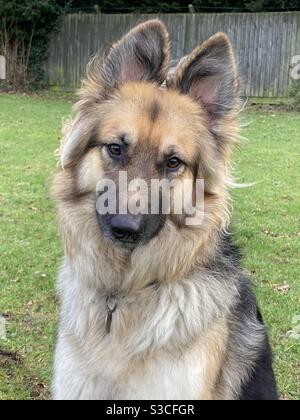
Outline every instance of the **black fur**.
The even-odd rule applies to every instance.
[[[271,348],[269,341],[268,335],[266,330],[263,346],[257,349],[257,360],[254,369],[250,378],[242,387],[240,396],[240,400],[278,400],[278,396],[276,383],[272,365],[273,358]],[[258,308],[256,298],[251,289],[251,282],[246,278],[241,278],[240,287],[240,300],[235,309],[235,313],[242,321],[244,317],[255,318],[259,324],[264,325],[263,319],[260,311]]]
[[[230,279],[237,278],[239,293],[239,298],[232,310],[229,317],[229,328],[230,332],[228,354],[224,365],[231,366],[240,366],[240,371],[244,370],[248,361],[246,356],[250,349],[250,353],[254,353],[255,361],[253,370],[249,378],[247,374],[247,381],[242,384],[238,399],[243,400],[277,400],[278,396],[275,378],[272,365],[272,353],[268,337],[267,330],[264,326],[263,318],[258,308],[256,297],[252,291],[250,280],[242,275],[240,266],[241,255],[238,249],[233,243],[231,235],[223,235],[220,239],[218,252],[214,261],[207,267],[214,272],[223,273],[223,277],[230,281]],[[256,344],[251,342],[251,337],[257,328],[261,329],[263,344],[255,348]],[[222,376],[219,383],[222,383]]]
[[[240,400],[278,400],[278,395],[276,383],[272,365],[272,353],[271,348],[268,337],[266,336],[264,345],[260,352],[256,366],[254,371],[251,377],[248,382],[243,385]],[[262,317],[258,308],[257,311],[257,320],[264,325]]]

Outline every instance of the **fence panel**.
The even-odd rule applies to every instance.
[[[285,12],[287,13],[219,14],[167,14],[158,16],[165,22],[170,34],[171,46],[171,58],[176,61],[189,52],[202,41],[218,31],[224,31],[230,36],[237,54],[240,71],[245,87],[245,95],[252,97],[283,97],[287,95],[289,87],[292,83],[291,72],[291,66],[293,57],[300,54],[300,12]],[[46,65],[47,77],[50,85],[68,88],[74,88],[79,86],[84,75],[86,66],[90,59],[99,49],[107,46],[119,38],[130,28],[140,22],[153,18],[153,15],[136,15],[74,14],[63,17],[60,32],[53,34],[50,41],[49,56]]]

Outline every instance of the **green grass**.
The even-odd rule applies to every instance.
[[[1,227],[0,250],[1,254],[0,271],[0,314],[5,314],[7,321],[7,342],[0,342],[0,348],[8,350],[18,355],[17,362],[0,354],[0,398],[18,399],[41,398],[48,397],[48,387],[50,380],[54,338],[56,329],[57,307],[55,288],[55,279],[62,251],[57,232],[54,208],[48,194],[51,178],[56,166],[55,150],[59,145],[61,118],[70,112],[70,104],[59,101],[53,102],[34,98],[18,96],[0,96],[0,146],[1,160],[0,183],[0,205]]]
[[[0,340],[0,399],[48,399],[52,372],[52,361],[57,319],[57,301],[55,291],[55,280],[62,253],[62,248],[57,233],[55,210],[49,196],[49,188],[56,165],[55,150],[59,146],[61,119],[70,114],[70,104],[64,99],[0,95],[0,152],[1,160],[0,183],[0,207],[1,225],[0,248],[0,314],[6,317],[7,341]],[[300,341],[291,338],[289,333],[293,328],[293,317],[300,314],[299,256],[300,252],[300,177],[299,173],[300,119],[297,113],[265,113],[249,110],[244,115],[244,120],[249,124],[243,133],[249,140],[245,141],[235,156],[238,182],[258,182],[254,187],[234,191],[234,216],[237,239],[245,254],[244,265],[252,275],[261,307],[270,330],[275,356],[276,372],[281,393],[288,398],[300,399]],[[277,287],[286,284],[289,290],[281,294]]]
[[[297,113],[273,112],[262,114],[251,111],[247,113],[248,128],[243,132],[247,138],[236,155],[237,178],[239,182],[256,182],[256,185],[245,190],[236,190],[234,194],[234,218],[238,241],[245,255],[244,265],[252,276],[263,313],[270,330],[275,357],[276,374],[281,393],[289,398],[300,399],[300,341],[291,339],[289,333],[293,328],[300,328],[300,325],[293,325],[293,318],[300,314],[300,266],[299,262],[300,248],[300,172],[299,168],[300,146],[300,119]],[[280,286],[286,284],[291,289],[284,294],[280,293]]]

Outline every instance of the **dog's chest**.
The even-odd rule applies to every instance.
[[[163,354],[159,354],[155,357],[144,360],[132,365],[124,374],[119,374],[116,370],[116,366],[112,360],[113,366],[109,366],[111,361],[107,361],[104,371],[110,370],[114,370],[115,376],[108,376],[105,374],[99,378],[99,393],[96,397],[103,399],[151,399],[155,400],[166,399],[198,399],[205,398],[205,380],[207,367],[206,362],[195,349],[182,356]]]
[[[190,343],[187,347],[179,345],[180,334],[176,340],[178,333],[175,320],[169,315],[167,311],[154,322],[155,316],[142,318],[142,313],[139,314],[141,318],[125,336],[121,337],[117,334],[118,327],[126,317],[122,318],[118,308],[112,315],[110,333],[106,332],[102,339],[97,340],[93,332],[86,342],[84,354],[80,364],[86,365],[90,375],[96,374],[96,386],[88,387],[86,395],[90,397],[91,387],[93,389],[95,399],[199,399],[205,396],[205,384],[209,367],[209,361],[207,355],[200,342]],[[105,329],[103,322],[100,329]],[[125,322],[125,330],[128,323]],[[94,344],[98,341],[98,345]]]
[[[197,330],[199,315],[197,311],[198,306],[187,304],[182,288],[175,290],[175,286],[171,289],[163,288],[156,295],[149,290],[128,299],[124,298],[117,300],[117,307],[110,308],[105,298],[97,299],[93,296],[86,299],[89,303],[81,305],[82,295],[74,294],[71,300],[69,294],[65,300],[61,328],[61,335],[57,352],[57,383],[62,382],[74,391],[79,399],[210,399],[210,389],[215,380],[215,372],[218,368],[218,363],[210,357],[219,347],[219,331],[202,334]],[[110,328],[107,328],[107,313],[111,308]],[[63,331],[74,331],[71,337]],[[65,375],[65,371],[70,371],[70,377]],[[62,368],[60,362],[64,363]]]

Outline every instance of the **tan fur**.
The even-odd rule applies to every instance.
[[[218,387],[218,382],[220,374],[226,353],[227,349],[228,339],[229,334],[228,327],[226,319],[221,319],[214,324],[212,328],[203,339],[202,344],[206,351],[207,363],[210,368],[206,373],[205,382],[207,386],[204,393],[200,396],[200,400],[219,400]]]

